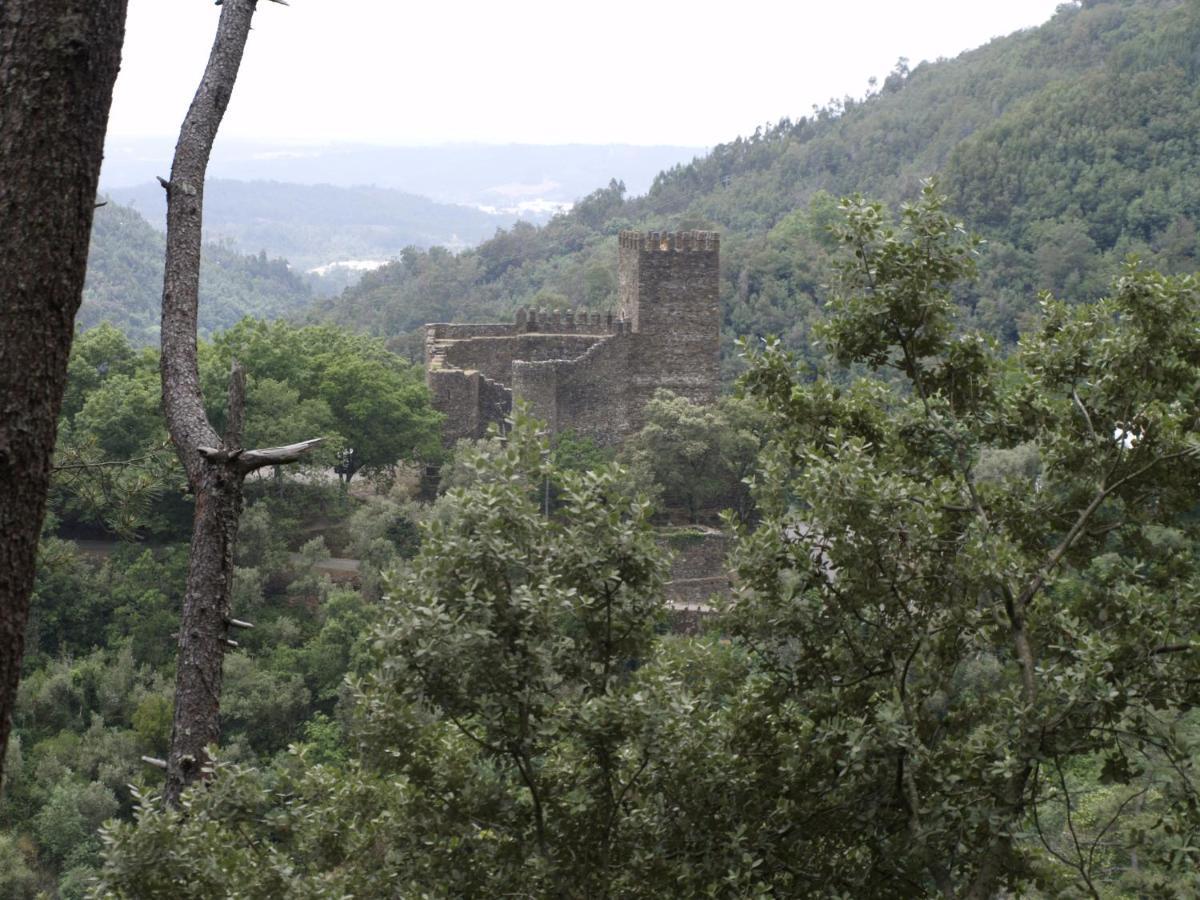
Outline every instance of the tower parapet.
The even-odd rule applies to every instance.
[[[719,233],[711,231],[693,230],[676,232],[654,231],[649,232],[623,231],[619,234],[619,248],[624,249],[667,252],[719,252]]]

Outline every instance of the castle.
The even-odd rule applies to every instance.
[[[642,428],[644,406],[658,388],[665,388],[701,404],[716,401],[718,386],[720,310],[719,299],[719,238],[715,232],[622,232],[619,237],[618,314],[520,310],[510,324],[427,324],[425,346],[427,380],[434,407],[445,415],[442,438],[448,445],[461,438],[482,438],[491,423],[503,423],[516,401],[525,401],[531,414],[546,423],[553,433],[568,429],[608,447]]]

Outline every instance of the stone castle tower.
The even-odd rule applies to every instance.
[[[483,436],[489,424],[502,421],[511,411],[514,400],[521,400],[554,431],[569,429],[609,446],[642,427],[644,406],[658,388],[666,388],[699,403],[714,402],[718,391],[720,311],[719,294],[719,236],[712,232],[685,232],[622,232],[619,238],[619,309],[616,315],[565,311],[519,310],[512,323],[476,325],[434,324],[426,326],[426,371],[434,406],[446,415],[442,434],[446,442]]]
[[[696,402],[710,402],[716,398],[719,376],[719,336],[721,320],[719,293],[719,239],[714,232],[649,233],[625,232],[620,235],[618,288],[621,319],[629,322],[632,333],[638,335],[635,372],[638,378],[631,387],[641,399],[648,399],[655,389],[667,388]]]

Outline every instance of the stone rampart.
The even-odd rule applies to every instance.
[[[443,342],[442,368],[478,370],[493,380],[511,386],[514,362],[572,359],[582,355],[604,337],[594,335],[560,333],[529,333],[509,336],[483,336]]]
[[[510,323],[487,323],[469,324],[447,323],[433,323],[426,325],[426,342],[428,347],[430,341],[449,340],[463,340],[477,337],[500,336],[511,335],[515,333],[514,325]]]
[[[427,372],[427,383],[431,393],[432,406],[441,411],[452,410],[454,415],[447,415],[442,427],[443,441],[449,446],[461,439],[476,439],[485,435],[489,425],[502,423],[512,410],[512,391],[506,386],[475,370],[441,369]]]
[[[673,558],[671,573],[671,579],[685,579],[706,578],[724,573],[726,561],[730,548],[729,537],[719,529],[698,526],[666,529],[659,533],[658,542],[661,547],[671,553]]]
[[[729,538],[723,531],[710,528],[664,529],[658,536],[658,545],[672,555],[671,569],[665,592],[668,604],[674,608],[705,609],[715,596],[728,596],[732,587],[727,558],[730,548]]]
[[[569,334],[590,334],[603,335],[617,333],[625,326],[610,312],[604,314],[579,310],[551,310],[528,307],[519,309],[515,314],[514,333]]]
[[[480,438],[486,435],[488,428],[493,425],[501,428],[512,411],[513,395],[509,387],[480,373],[477,402],[479,412],[477,422],[475,438]]]
[[[670,232],[652,231],[648,232],[622,231],[619,236],[619,248],[627,250],[652,251],[698,252],[715,253],[719,251],[719,236],[718,232],[693,230],[681,232]]]
[[[529,404],[531,414],[547,423],[552,431],[569,429],[604,446],[612,446],[629,432],[629,414],[624,387],[627,376],[633,335],[619,334],[596,343],[578,358],[541,361],[516,361],[513,366],[513,395]]]
[[[468,372],[460,370],[428,370],[427,375],[427,384],[429,388],[433,407],[446,415],[441,428],[443,441],[448,447],[460,439],[477,437],[480,427],[479,387],[481,380],[478,372]]]
[[[664,589],[666,599],[669,606],[675,609],[693,609],[705,612],[710,611],[714,600],[727,598],[731,592],[731,582],[727,573],[709,578],[677,580],[669,582]]]
[[[509,323],[463,325],[440,323],[426,327],[427,373],[436,408],[446,414],[445,439],[479,435],[503,403],[522,400],[553,432],[569,428],[604,445],[613,445],[644,425],[643,409],[658,389],[666,388],[701,404],[715,401],[719,376],[719,237],[713,232],[622,232],[619,237],[618,314],[522,308]],[[478,377],[511,389],[508,399],[499,389],[482,387]]]

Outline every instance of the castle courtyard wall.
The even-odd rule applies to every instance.
[[[447,342],[442,360],[443,368],[476,369],[491,379],[511,387],[513,363],[518,360],[536,361],[569,359],[581,356],[598,341],[603,340],[603,336],[580,334],[525,334],[504,336],[484,336]]]
[[[614,445],[628,432],[630,417],[625,384],[635,334],[621,333],[598,342],[576,359],[537,361],[518,360],[513,365],[513,396],[527,403],[532,415],[546,422],[552,432],[569,429],[604,446]]]

